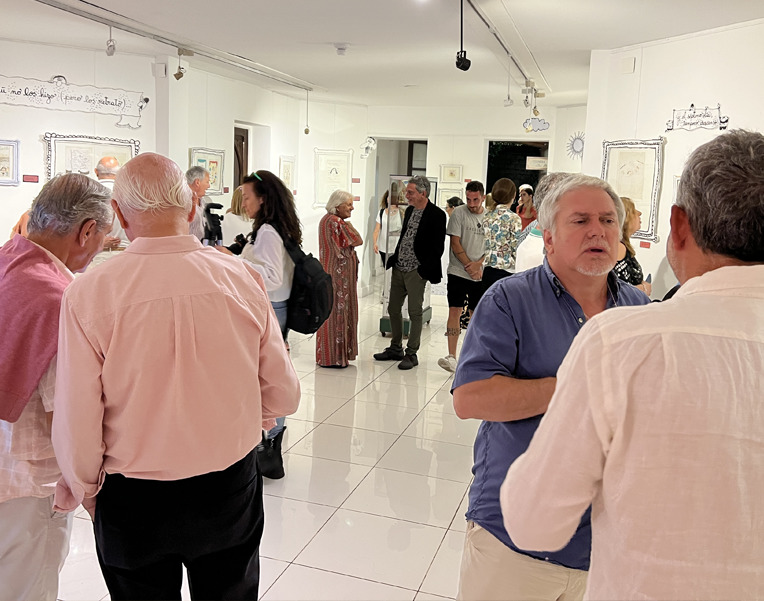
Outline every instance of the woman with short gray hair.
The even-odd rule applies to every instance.
[[[326,205],[327,214],[319,222],[319,239],[320,261],[326,271],[332,278],[334,292],[332,313],[317,332],[316,341],[316,361],[319,366],[331,368],[343,368],[348,366],[350,361],[356,358],[358,351],[357,333],[358,317],[357,285],[358,259],[355,248],[363,243],[362,237],[348,220],[354,208],[352,195],[348,191],[336,190],[330,197]]]

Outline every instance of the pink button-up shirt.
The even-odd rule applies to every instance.
[[[193,236],[136,239],[126,250],[103,267],[84,274],[67,289],[62,305],[52,440],[63,476],[56,490],[56,508],[67,512],[98,493],[105,472],[146,479],[177,480],[227,468],[250,452],[260,440],[262,420],[294,413],[299,403],[299,384],[260,276],[244,262],[201,245]]]
[[[53,396],[55,388],[56,368],[56,357],[50,362],[35,391],[16,422],[12,423],[0,419],[0,502],[18,498],[31,497],[44,498],[53,494],[56,481],[60,478],[61,474],[58,467],[51,442],[50,413],[53,408]],[[45,248],[40,247],[48,255],[59,270],[69,279],[73,279],[73,274],[58,258]]]

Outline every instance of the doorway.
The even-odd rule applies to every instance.
[[[486,184],[486,191],[489,192],[496,181],[501,178],[510,178],[518,187],[523,184],[530,184],[535,190],[540,179],[547,170],[527,169],[529,157],[548,157],[549,142],[507,141],[489,141]]]

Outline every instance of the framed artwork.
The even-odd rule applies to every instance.
[[[464,189],[460,187],[458,188],[449,188],[441,187],[438,191],[437,199],[436,203],[438,207],[445,208],[446,206],[446,202],[450,197],[456,196],[463,200],[464,200]]]
[[[15,186],[19,185],[19,166],[18,162],[19,150],[19,140],[0,140],[0,185]]]
[[[647,140],[603,141],[603,152],[602,178],[608,182],[620,196],[628,197],[634,202],[635,206],[647,219],[643,218],[642,227],[632,237],[657,242],[656,226],[660,185],[662,177],[662,158],[664,138]]]
[[[292,156],[281,155],[279,159],[279,177],[284,183],[286,187],[290,192],[294,191],[296,179],[295,176],[295,158]]]
[[[51,179],[54,175],[71,172],[84,174],[93,177],[96,164],[102,158],[108,156],[114,157],[121,166],[139,153],[140,142],[136,140],[109,138],[81,135],[64,135],[46,132],[44,138],[47,147],[46,162],[47,179]]]
[[[352,160],[353,150],[342,151],[332,150],[324,150],[315,148],[315,183],[316,187],[313,208],[324,207],[333,192],[339,189],[351,192],[352,174]]]
[[[442,165],[440,167],[440,184],[462,184],[462,165]]]
[[[224,159],[225,151],[198,147],[194,148],[190,148],[190,159],[189,168],[195,166],[199,166],[208,170],[210,174],[210,187],[207,192],[208,195],[219,195],[223,194],[223,185]]]

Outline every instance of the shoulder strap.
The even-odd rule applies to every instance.
[[[290,257],[295,264],[296,265],[302,261],[306,256],[303,250],[290,238],[283,241],[286,249]]]

